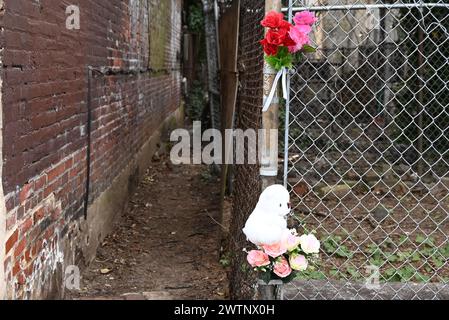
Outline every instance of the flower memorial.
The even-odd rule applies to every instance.
[[[308,270],[310,265],[310,261],[314,259],[319,253],[320,247],[320,242],[313,234],[298,236],[295,230],[286,230],[281,242],[273,245],[264,245],[257,249],[249,251],[247,257],[247,261],[255,271],[259,273],[260,279],[268,283],[272,280],[281,280],[285,283],[292,281],[300,273]]]
[[[281,280],[286,283],[294,279],[298,273],[308,270],[315,257],[319,254],[320,248],[320,243],[316,237],[312,234],[307,234],[299,236],[296,230],[287,229],[287,216],[291,214],[290,192],[282,185],[273,185],[268,187],[263,191],[255,208],[247,220],[243,232],[246,236],[248,241],[257,246],[257,250],[247,251],[247,261],[256,272],[258,272],[261,279],[268,283],[272,280]]]
[[[265,113],[268,109],[274,96],[277,85],[282,76],[284,99],[287,99],[286,78],[287,70],[293,68],[293,65],[298,62],[303,58],[304,53],[312,53],[317,50],[310,45],[310,34],[312,30],[312,26],[316,23],[317,19],[313,13],[306,11],[297,13],[293,19],[294,25],[284,19],[284,15],[275,11],[269,12],[261,23],[263,27],[268,28],[264,39],[260,42],[266,55],[265,59],[268,64],[278,72],[274,82],[273,87],[268,98],[265,102],[263,110]]]

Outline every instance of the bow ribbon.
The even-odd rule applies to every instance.
[[[283,97],[284,99],[288,99],[287,80],[287,69],[286,67],[282,67],[278,72],[274,80],[273,85],[269,94],[265,101],[262,112],[267,112],[271,104],[275,94],[280,79],[282,78],[282,85]]]

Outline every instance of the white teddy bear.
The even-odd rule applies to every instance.
[[[281,185],[274,185],[267,188],[261,195],[258,204],[248,219],[244,228],[243,231],[249,241],[258,246],[267,245],[272,245],[281,242],[282,238],[288,230],[286,218],[291,213],[290,195],[287,189]]]

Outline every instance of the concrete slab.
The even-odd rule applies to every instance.
[[[378,290],[369,290],[364,283],[355,283],[339,281],[320,281],[312,280],[310,281],[296,281],[285,286],[284,291],[284,299],[289,300],[449,300],[449,284],[443,284],[433,283],[429,284],[407,283],[392,283],[382,284]]]

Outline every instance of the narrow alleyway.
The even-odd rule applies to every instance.
[[[122,219],[117,223],[115,232],[107,238],[99,250],[95,261],[82,275],[81,292],[68,294],[70,299],[225,299],[228,295],[226,271],[220,263],[220,252],[222,237],[221,227],[215,221],[219,220],[220,208],[219,194],[220,188],[217,179],[209,174],[205,166],[172,166],[167,159],[156,157],[144,178],[136,190]]]

